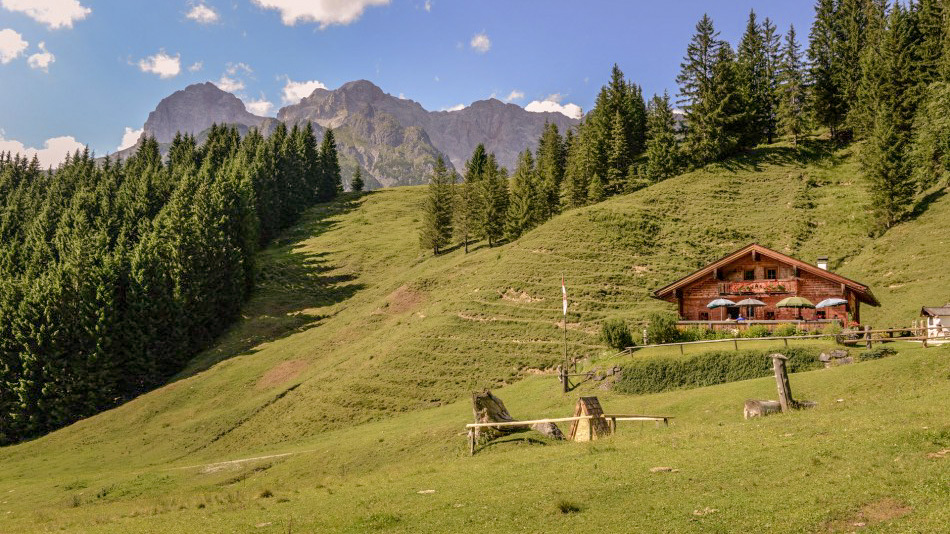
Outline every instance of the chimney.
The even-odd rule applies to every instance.
[[[817,260],[817,266],[823,270],[827,270],[828,268],[828,257],[826,256],[819,256]]]

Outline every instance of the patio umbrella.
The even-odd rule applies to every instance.
[[[795,296],[793,297],[788,297],[780,301],[776,305],[777,308],[798,308],[799,310],[803,308],[815,308],[814,304],[804,297]],[[803,319],[800,310],[798,319]]]
[[[815,308],[821,308],[830,307],[847,304],[847,300],[840,298],[829,298],[824,300],[823,300],[816,305]]]
[[[737,304],[730,300],[721,298],[720,299],[716,299],[707,304],[707,308],[712,309],[723,307],[735,306]],[[723,313],[723,320],[724,318],[724,312]]]
[[[751,298],[746,298],[736,303],[737,306],[745,306],[750,308],[755,307],[761,307],[766,306],[766,303],[757,299]],[[752,310],[748,310],[751,318],[752,314]]]

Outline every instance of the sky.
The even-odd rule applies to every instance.
[[[783,33],[794,23],[800,42],[805,42],[813,16],[813,2],[804,0],[631,1],[387,0],[0,0],[0,151],[38,153],[44,166],[60,161],[66,152],[87,144],[99,156],[133,144],[148,114],[162,98],[193,83],[210,81],[241,98],[252,113],[274,116],[280,107],[297,102],[317,87],[336,88],[348,81],[367,78],[392,95],[415,100],[430,110],[450,110],[492,97],[526,107],[530,111],[558,111],[572,116],[590,109],[614,62],[649,96],[666,91],[677,94],[675,79],[697,20],[708,12],[723,38],[736,46],[752,8],[761,19],[768,16]]]

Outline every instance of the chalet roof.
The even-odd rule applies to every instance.
[[[950,303],[948,303],[941,307],[923,307],[921,310],[921,316],[950,316]]]
[[[816,266],[781,253],[758,244],[752,243],[668,285],[653,292],[652,297],[664,300],[676,290],[695,282],[703,279],[718,269],[733,262],[754,251],[761,255],[796,267],[801,270],[825,279],[848,286],[855,294],[858,300],[872,306],[879,306],[880,304],[868,286]]]

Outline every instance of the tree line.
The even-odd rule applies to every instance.
[[[254,282],[254,253],[314,203],[332,200],[343,190],[334,135],[329,129],[319,144],[310,123],[289,129],[280,123],[268,138],[253,129],[242,139],[235,128],[215,125],[201,146],[191,134],[177,134],[164,159],[154,138],[146,138],[128,159],[96,162],[88,150],[71,155],[55,169],[42,170],[37,160],[0,153],[0,445],[31,438],[116,405],[164,382],[232,323]]]
[[[626,79],[616,64],[592,107],[577,126],[561,134],[553,123],[546,126],[535,150],[522,152],[510,179],[481,145],[476,149],[460,177],[437,165],[425,204],[421,244],[437,254],[457,241],[467,252],[471,242],[486,238],[489,245],[517,237],[561,211],[599,201],[611,195],[634,191],[688,170],[723,160],[783,137],[795,145],[818,128],[827,129],[834,143],[860,142],[860,158],[871,200],[872,232],[882,232],[907,217],[924,191],[948,182],[950,164],[950,0],[913,0],[904,3],[885,0],[816,0],[814,20],[805,50],[793,25],[783,35],[769,18],[761,19],[751,10],[743,35],[735,48],[720,36],[708,14],[699,19],[680,66],[675,111],[668,93],[645,100],[640,86]]]

